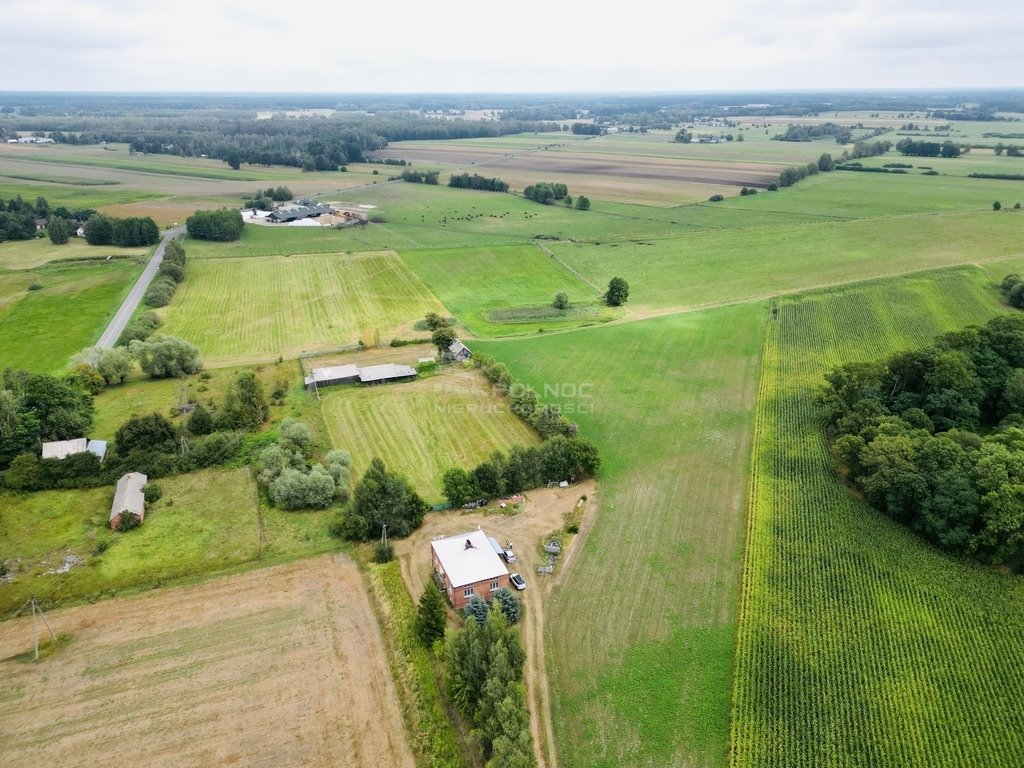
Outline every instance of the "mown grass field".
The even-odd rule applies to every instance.
[[[97,261],[104,260],[108,257],[118,258],[146,255],[150,249],[145,247],[133,248],[123,248],[96,246],[90,246],[81,238],[72,238],[66,245],[53,245],[48,238],[36,238],[28,241],[11,241],[0,244],[0,270],[17,270],[30,269],[53,261],[80,260],[90,260]]]
[[[571,302],[592,302],[601,291],[584,283],[535,244],[502,247],[466,248],[447,250],[411,250],[403,253],[403,260],[473,333],[480,336],[533,334],[540,328],[580,325],[580,319],[533,322],[490,322],[487,311],[550,304],[558,292],[567,292]],[[581,322],[593,322],[592,318]]]
[[[1024,214],[988,211],[983,212],[887,218],[695,233],[680,237],[617,244],[557,243],[549,246],[566,264],[598,285],[606,285],[613,276],[623,276],[630,284],[630,303],[652,307],[695,306],[760,296],[847,281],[858,280],[985,259],[1000,258],[1024,252]]]
[[[578,558],[548,603],[546,640],[559,765],[599,768],[622,766],[721,765],[725,757],[749,457],[759,360],[768,305],[760,303],[511,342],[477,343],[481,350],[508,364],[515,377],[530,383],[580,424],[582,434],[598,442],[603,462],[599,477],[600,505]]]
[[[1024,666],[1024,584],[1021,579],[941,554],[899,525],[857,501],[838,481],[811,397],[829,369],[844,362],[875,359],[928,343],[936,334],[986,320],[1000,310],[987,277],[979,270],[967,268],[782,299],[769,327],[760,390],[733,711],[731,766],[800,766],[1013,765],[1024,746],[1019,703],[1024,697],[1020,675],[1006,673]]]
[[[79,602],[205,576],[235,568],[289,560],[335,549],[338,543],[327,534],[325,512],[287,513],[272,509],[259,510],[258,490],[247,469],[203,471],[155,480],[162,490],[162,498],[148,509],[143,526],[127,534],[110,533],[107,525],[114,486],[85,490],[50,491],[27,494],[0,492],[0,561],[7,561],[15,579],[0,586],[0,616],[6,618],[33,594],[45,605]],[[59,568],[69,554],[83,562],[65,573],[47,573]],[[101,552],[100,542],[109,542],[108,548]]]
[[[160,312],[166,322],[161,332],[187,339],[201,348],[205,362],[211,366],[235,365],[295,356],[302,352],[330,349],[352,344],[414,335],[412,324],[430,311],[444,313],[444,307],[393,252],[362,254],[309,254],[255,258],[191,259],[188,279],[182,284],[170,305]]]
[[[97,339],[141,270],[141,260],[131,259],[97,263],[51,265],[18,272],[0,272],[0,368],[8,366],[47,373],[58,373],[65,369],[71,356]],[[33,284],[42,285],[38,290],[27,290]]]
[[[506,450],[514,445],[532,445],[539,442],[536,433],[508,410],[505,400],[493,392],[485,377],[476,370],[462,370],[406,383],[368,387],[354,385],[325,390],[322,394],[322,413],[333,444],[352,453],[354,477],[360,477],[375,456],[381,458],[389,469],[405,474],[421,496],[432,502],[444,501],[439,476],[450,467],[471,468],[497,450]]]

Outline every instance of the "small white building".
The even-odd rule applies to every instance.
[[[42,446],[42,459],[62,459],[74,454],[89,452],[94,453],[103,462],[107,448],[107,441],[93,440],[83,437],[75,439],[59,441],[44,442]]]
[[[137,517],[140,523],[144,520],[145,510],[145,500],[143,489],[148,480],[147,476],[141,473],[131,472],[121,477],[117,484],[109,518],[110,528],[114,530],[119,528],[123,515],[131,514]]]

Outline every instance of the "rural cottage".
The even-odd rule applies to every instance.
[[[431,542],[433,568],[455,610],[461,609],[476,595],[488,600],[499,589],[509,586],[509,572],[482,530],[438,539]]]

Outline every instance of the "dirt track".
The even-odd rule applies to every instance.
[[[327,556],[133,598],[110,600],[47,614],[54,631],[71,635],[71,641],[54,656],[35,665],[9,658],[32,647],[31,618],[0,625],[0,742],[5,764],[31,766],[275,766],[393,766],[413,768],[414,764],[376,622],[357,568],[345,556]]]
[[[430,542],[434,537],[452,535],[480,528],[501,542],[511,541],[518,561],[510,567],[510,571],[521,573],[527,582],[527,589],[519,594],[524,606],[520,632],[527,655],[525,676],[532,729],[539,768],[553,768],[557,763],[550,712],[549,688],[544,643],[544,599],[574,557],[576,538],[559,560],[554,576],[537,575],[536,567],[548,561],[539,547],[544,537],[562,526],[566,517],[582,494],[588,497],[584,529],[596,505],[593,480],[565,488],[543,489],[529,492],[523,509],[516,515],[501,514],[499,509],[465,511],[461,510],[429,514],[423,526],[411,536],[394,544],[403,576],[414,600],[418,600],[431,573]]]

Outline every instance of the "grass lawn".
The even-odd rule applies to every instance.
[[[199,347],[208,366],[223,366],[293,357],[304,351],[322,350],[397,336],[405,338],[415,335],[411,325],[430,311],[445,313],[443,306],[393,252],[362,254],[303,255],[250,258],[195,259],[190,262],[188,279],[182,284],[170,305],[160,312],[164,320],[163,333],[183,337]]]
[[[53,245],[48,237],[22,241],[12,241],[0,244],[0,270],[19,270],[30,269],[55,260],[104,260],[110,256],[117,258],[129,256],[142,256],[148,254],[150,249],[146,247],[136,248],[124,248],[91,246],[82,238],[72,238],[66,245]]]
[[[531,322],[491,322],[488,312],[550,304],[558,292],[567,292],[571,302],[591,302],[601,292],[585,284],[537,246],[531,244],[501,247],[462,248],[447,250],[412,250],[403,252],[402,258],[470,331],[479,336],[534,334],[540,328],[572,326],[595,321],[592,317],[579,318],[572,315],[566,320]]]
[[[566,397],[541,397],[562,407],[599,446],[602,457],[597,514],[573,568],[551,595],[547,616],[547,655],[552,683],[552,706],[560,765],[610,768],[628,765],[721,766],[725,756],[748,475],[757,377],[767,305],[752,304],[526,340],[478,343],[479,349],[507,363],[517,378]]]
[[[54,265],[13,273],[0,272],[0,368],[8,366],[47,373],[58,373],[64,369],[72,355],[96,341],[141,270],[141,260],[131,259],[110,262]],[[29,291],[28,286],[35,283],[42,284],[42,289]]]
[[[694,233],[681,237],[627,243],[583,244],[554,243],[548,247],[572,268],[598,285],[606,285],[612,276],[622,276],[630,283],[630,304],[652,307],[697,306],[917,270],[1024,253],[1024,214],[987,211],[976,213],[956,213],[901,217]]]
[[[985,274],[967,268],[782,299],[769,329],[758,406],[758,423],[733,707],[732,767],[798,765],[859,766],[951,765],[1008,765],[1016,762],[1024,745],[1019,703],[1024,697],[1022,678],[1005,671],[1024,667],[1024,580],[939,553],[911,532],[856,500],[838,480],[812,399],[828,370],[844,362],[873,360],[930,342],[935,334],[983,322],[1000,310]]]
[[[451,467],[471,468],[497,450],[505,450],[514,445],[530,445],[538,443],[536,433],[508,410],[505,400],[493,393],[485,377],[476,370],[458,370],[408,383],[368,387],[348,386],[324,390],[322,402],[323,417],[334,445],[349,451],[353,458],[353,478],[361,477],[374,456],[381,458],[389,469],[404,474],[422,497],[432,502],[444,501],[440,484],[440,473]]]
[[[162,498],[148,509],[143,526],[126,534],[109,532],[107,525],[114,486],[88,490],[51,491],[28,494],[0,493],[0,561],[7,561],[16,578],[10,583],[0,585],[0,614],[5,618],[33,594],[46,605],[94,599],[251,565],[289,560],[335,549],[338,543],[327,534],[327,512],[288,513],[270,509],[258,510],[259,496],[248,469],[224,470],[213,469],[151,481],[162,488]],[[70,554],[82,561],[65,573],[47,573],[60,567]]]

